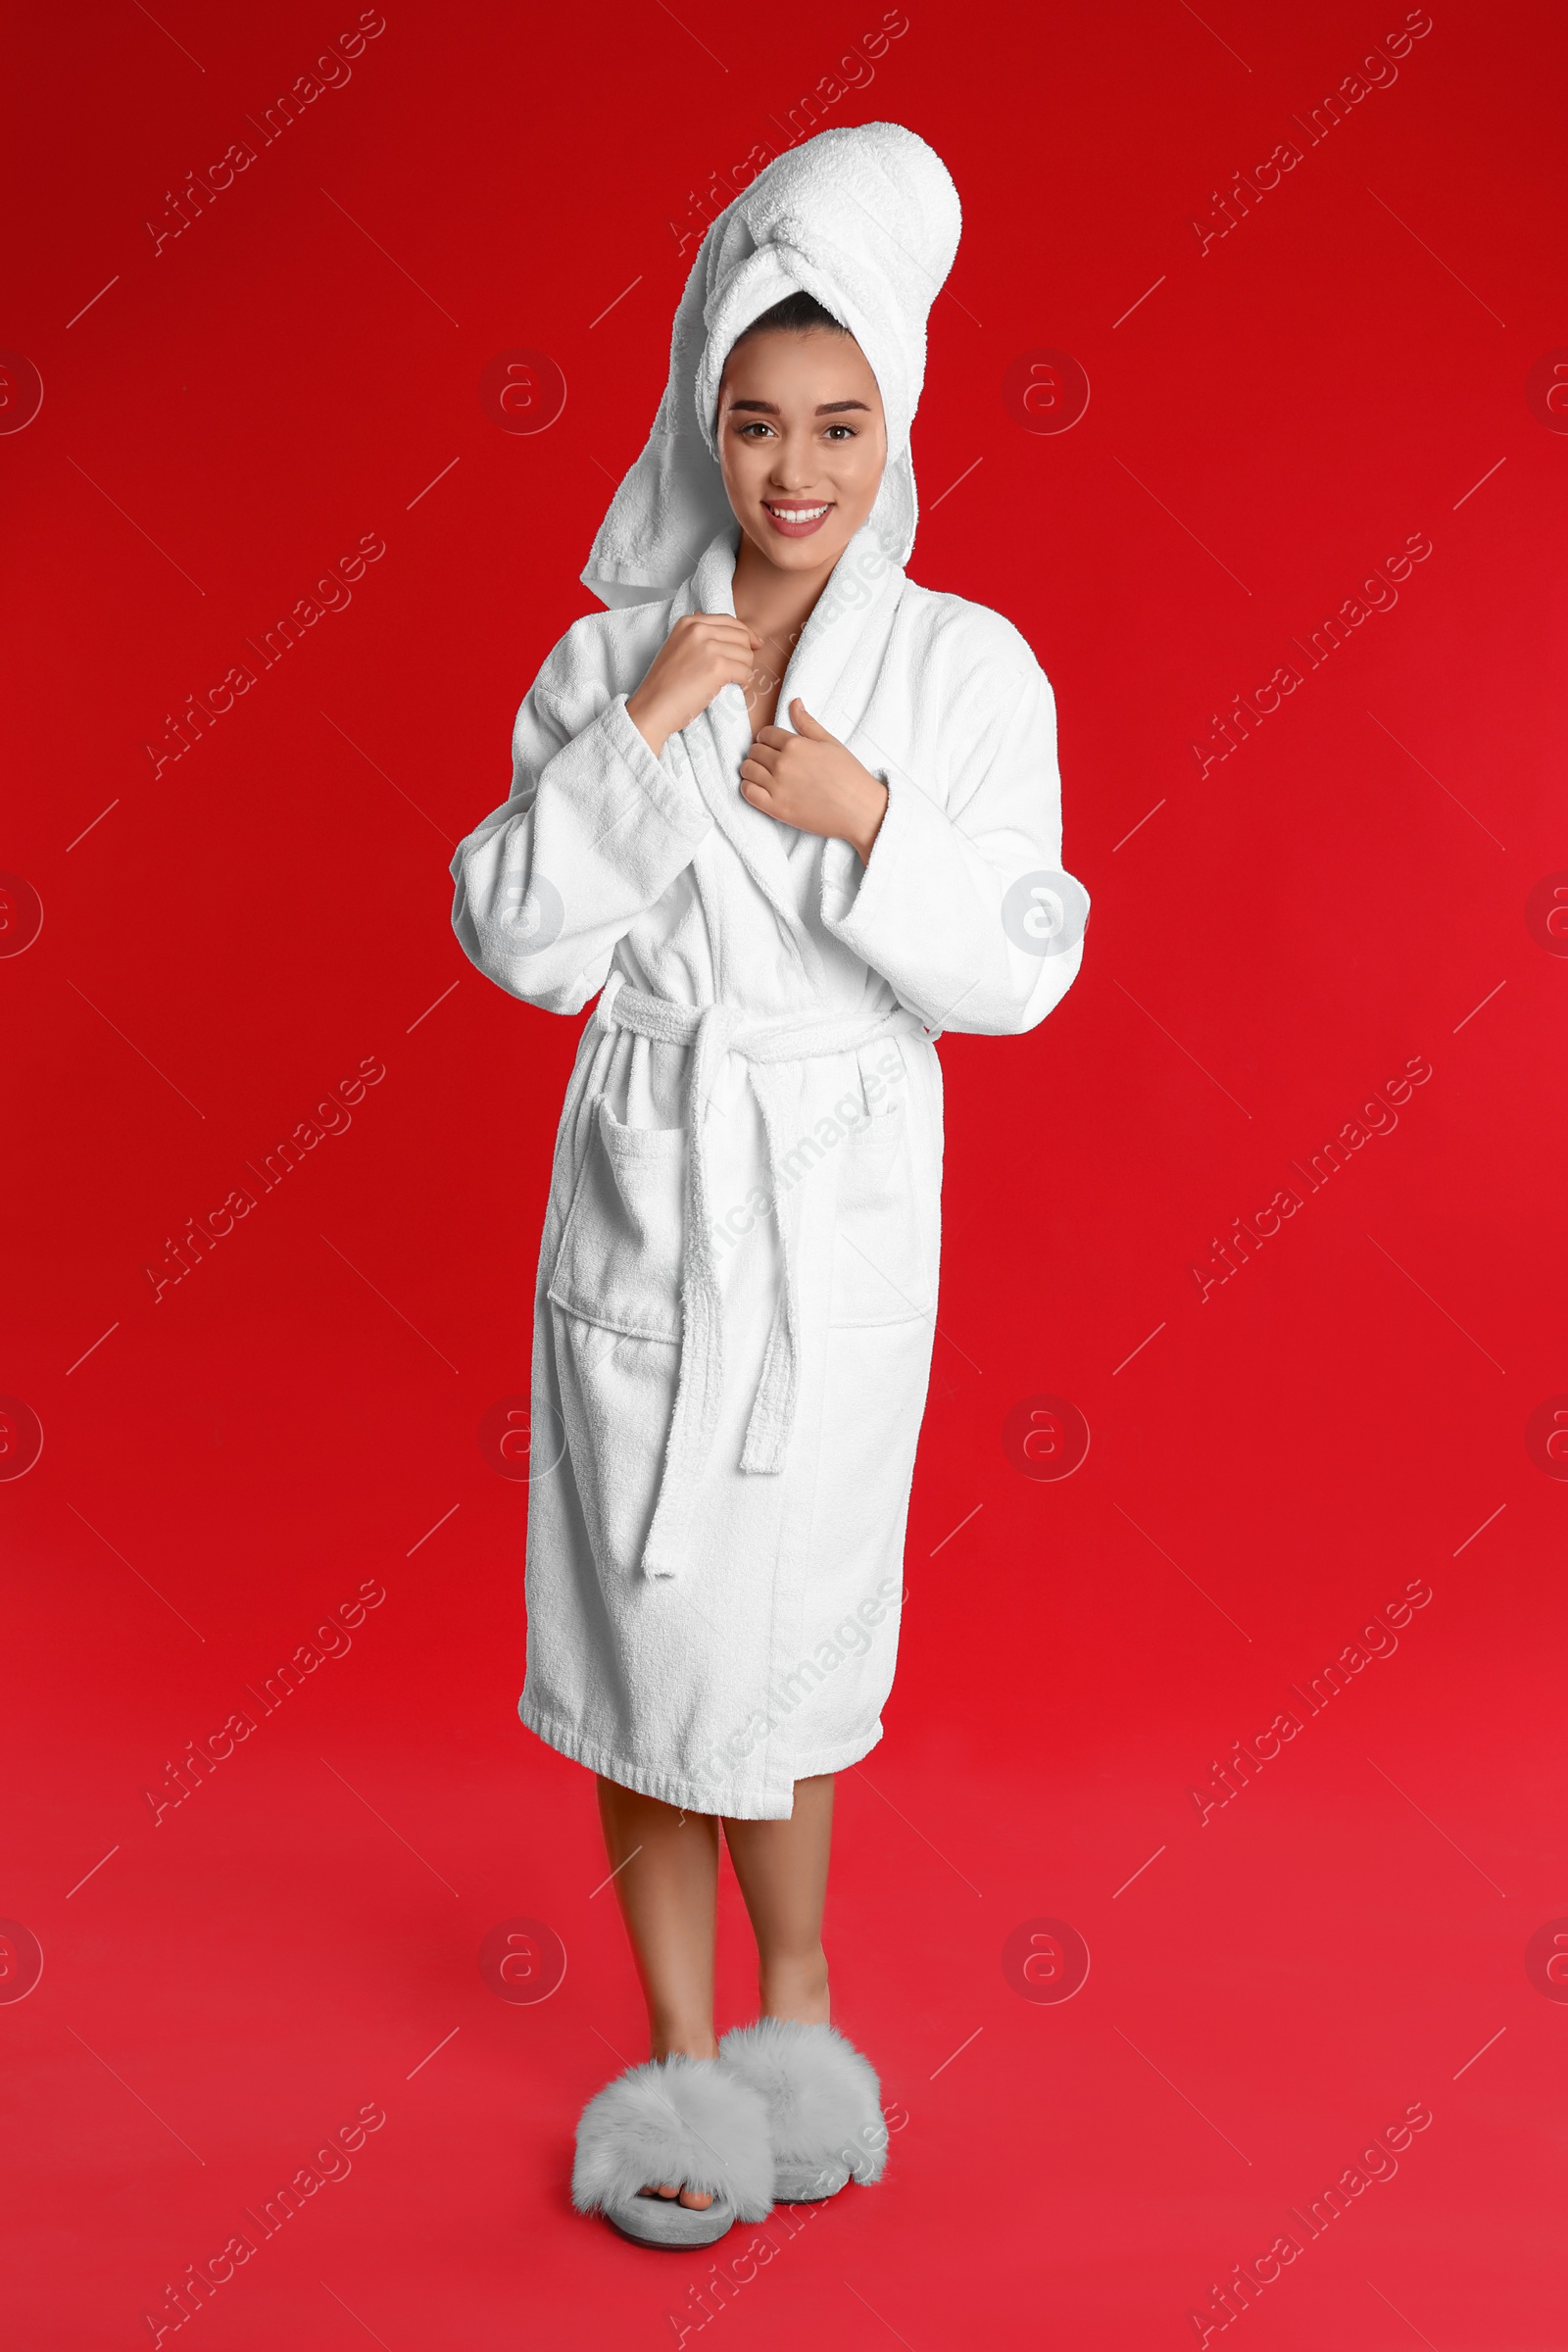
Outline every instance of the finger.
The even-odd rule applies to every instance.
[[[763,641],[734,615],[700,613],[688,616],[691,632],[722,647],[745,647],[749,655],[759,649]]]
[[[791,718],[799,733],[808,739],[828,741],[837,741],[807,710],[803,701],[797,697],[792,700],[790,708]]]
[[[777,781],[768,770],[754,760],[748,760],[742,763],[739,773],[744,783],[771,793]]]
[[[780,756],[778,752],[754,742],[747,756],[747,762],[757,766],[770,781],[775,773]]]
[[[791,739],[788,731],[780,728],[775,724],[770,724],[758,731],[754,742],[775,752],[783,751]]]

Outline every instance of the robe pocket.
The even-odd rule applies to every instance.
[[[832,1326],[884,1325],[928,1318],[932,1310],[934,1284],[923,1207],[913,1168],[907,1103],[896,1098],[853,1129],[838,1149],[830,1319]]]
[[[681,1337],[680,1292],[687,1139],[685,1129],[644,1129],[623,1124],[602,1097],[590,1125],[584,1157],[548,1290],[553,1302],[577,1319],[634,1338],[673,1344]]]

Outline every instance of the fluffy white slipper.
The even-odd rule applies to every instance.
[[[630,2068],[588,2102],[577,2127],[572,2201],[581,2212],[600,2211],[624,2234],[645,2244],[683,2247],[709,2245],[736,2222],[765,2219],[773,2201],[773,2164],[767,2109],[760,2094],[720,2063],[675,2055]],[[665,2181],[713,2194],[713,2204],[698,2210],[639,2190]]]
[[[754,2090],[765,2101],[771,2130],[775,2169],[774,2195],[778,2202],[810,2201],[837,2193],[852,2177],[866,2184],[880,2180],[886,2164],[888,2132],[881,2110],[879,2079],[869,2061],[831,2026],[766,2018],[724,2034],[719,2043],[720,2063],[738,2083]]]

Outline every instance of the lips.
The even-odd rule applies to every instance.
[[[818,529],[832,511],[833,502],[770,501],[763,500],[762,505],[772,526],[782,535],[794,538],[809,536]]]

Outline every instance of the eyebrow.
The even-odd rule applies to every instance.
[[[817,405],[814,414],[819,416],[855,411],[870,414],[867,404],[852,399]],[[762,400],[734,400],[729,405],[732,411],[742,410],[776,416],[781,413],[776,404]]]

